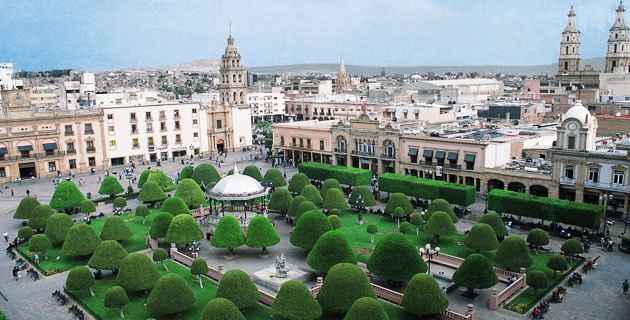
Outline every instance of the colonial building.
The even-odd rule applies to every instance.
[[[252,122],[255,123],[261,120],[276,122],[281,121],[286,118],[285,113],[285,96],[281,87],[274,87],[269,90],[263,89],[248,92],[248,101],[252,114]]]

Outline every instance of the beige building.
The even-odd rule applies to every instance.
[[[332,141],[331,128],[336,121],[332,120],[325,121],[312,120],[296,122],[280,123],[273,124],[273,148],[276,154],[281,154],[286,160],[290,159],[296,163],[304,161],[313,161],[327,163],[331,164],[333,160],[333,146]]]

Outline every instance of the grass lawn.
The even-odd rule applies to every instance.
[[[66,271],[78,266],[86,265],[90,257],[71,258],[65,257],[61,254],[61,246],[57,246],[47,250],[47,260],[40,259],[40,262],[37,268],[46,275],[54,274]],[[146,223],[142,223],[141,219],[135,219],[128,215],[121,216],[127,221],[129,226],[133,233],[132,238],[122,244],[129,253],[139,251],[146,248],[145,239],[145,234],[150,230],[150,222],[157,213],[157,211],[153,211],[147,218]],[[96,232],[99,236],[104,224],[105,218],[100,218],[93,221],[90,225]],[[28,250],[28,243],[24,243],[17,248],[19,252],[33,262],[30,258],[30,253]]]
[[[166,263],[169,269],[168,273],[162,266],[158,268],[161,274],[172,273],[180,275],[188,284],[192,289],[195,295],[196,301],[195,306],[186,312],[175,316],[170,317],[167,319],[200,319],[202,311],[208,301],[215,297],[217,288],[217,284],[209,279],[204,277],[204,288],[200,289],[198,280],[193,279],[189,269],[169,259]],[[119,311],[110,309],[104,307],[103,301],[106,290],[116,284],[114,279],[107,279],[97,280],[93,288],[95,296],[91,297],[88,292],[74,294],[75,298],[98,319],[120,319]],[[150,318],[146,312],[144,307],[148,294],[144,295],[131,295],[129,304],[124,308],[125,319],[132,320],[142,320]],[[251,309],[245,310],[244,314],[247,319],[256,320],[266,320],[271,318],[268,312],[268,308],[262,305],[259,305]]]

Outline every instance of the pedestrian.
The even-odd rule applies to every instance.
[[[627,295],[630,285],[628,281],[628,279],[624,280],[622,287],[623,285],[623,291],[624,295]]]
[[[17,267],[14,267],[12,270],[12,274],[15,281],[18,281],[18,271]]]
[[[28,189],[27,188],[26,193],[27,197],[31,196],[30,195],[30,190]]]
[[[20,279],[21,277],[21,271],[18,267],[17,272],[17,276],[16,281]]]
[[[39,262],[39,256],[38,254],[34,254],[33,259],[35,264],[39,264],[40,260]]]
[[[15,192],[13,188],[11,188],[11,197],[14,197],[14,194]]]
[[[6,243],[7,241],[8,243],[9,237],[9,236],[7,232],[5,232],[3,233],[3,237]]]

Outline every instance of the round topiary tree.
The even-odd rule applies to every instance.
[[[42,257],[45,261],[47,250],[51,248],[51,243],[45,234],[35,234],[30,238],[29,243],[29,251],[30,251],[37,254]]]
[[[443,212],[447,213],[452,220],[453,223],[457,223],[458,219],[453,210],[449,202],[444,199],[436,199],[432,200],[428,208],[426,213],[427,217],[425,218],[429,219],[432,213],[437,212]]]
[[[452,220],[446,212],[437,211],[432,214],[426,223],[423,228],[424,232],[432,236],[434,242],[438,244],[441,237],[447,237],[452,235],[456,233],[456,230]]]
[[[62,247],[62,255],[69,257],[78,257],[91,255],[100,243],[100,240],[93,228],[83,223],[76,223],[68,231]]]
[[[162,248],[158,248],[153,251],[153,255],[152,258],[154,262],[163,266],[166,271],[169,271],[167,265],[163,262],[165,261],[169,258],[166,250]]]
[[[303,249],[306,251],[310,251],[313,247],[320,236],[332,229],[332,228],[326,216],[320,210],[314,210],[304,213],[297,222],[296,226],[290,235],[290,243],[295,246]]]
[[[117,270],[121,262],[128,254],[127,250],[116,240],[105,240],[100,243],[96,248],[93,255],[90,258],[88,262],[88,266],[95,269],[102,270]]]
[[[58,184],[49,203],[50,207],[51,207],[57,210],[69,211],[80,206],[81,202],[86,199],[85,198],[74,182],[68,180],[62,182]]]
[[[306,200],[300,203],[297,207],[296,211],[294,212],[296,221],[300,221],[299,220],[304,213],[309,211],[318,210],[317,206],[310,201]]]
[[[149,181],[143,185],[142,189],[138,197],[142,202],[147,204],[152,205],[158,202],[162,201],[167,198],[167,197],[162,188],[156,183]]]
[[[168,198],[161,203],[160,211],[167,212],[174,216],[181,214],[186,214],[190,215],[191,213],[189,209],[187,204],[185,203],[183,199],[177,196],[173,196]]]
[[[564,254],[571,257],[575,256],[584,252],[584,248],[582,243],[580,240],[573,238],[574,239],[569,239],[564,242],[561,247],[560,251]]]
[[[306,201],[306,200],[303,196],[299,195],[299,196],[294,197],[292,201],[288,211],[287,212],[288,216],[293,218],[296,222],[297,220],[301,214],[302,213],[299,213],[300,206],[302,202]]]
[[[201,275],[204,275],[208,273],[208,266],[205,260],[201,258],[196,258],[192,263],[190,269],[191,267],[191,274],[193,278],[197,278],[199,282],[200,288],[203,288],[203,284]]]
[[[95,204],[90,200],[88,199],[84,200],[83,200],[80,205],[79,210],[82,213],[89,214],[95,212],[96,210]]]
[[[50,241],[52,245],[59,245],[64,241],[69,229],[73,226],[74,222],[70,216],[64,213],[55,213],[49,217],[46,223],[45,233]]]
[[[341,228],[342,224],[341,220],[338,215],[330,215],[329,214],[328,219],[331,225],[332,229],[337,229]]]
[[[156,215],[151,224],[151,229],[150,227],[149,233],[150,237],[154,239],[164,238],[166,235],[169,227],[173,218],[171,214],[167,212],[161,212]]]
[[[105,293],[104,300],[104,305],[106,308],[115,309],[119,310],[121,319],[124,319],[124,307],[129,303],[129,299],[127,294],[123,287],[118,286],[114,286],[107,289]]]
[[[320,192],[322,199],[325,199],[327,191],[330,189],[337,189],[341,190],[341,188],[340,184],[338,180],[333,178],[330,178],[325,180],[322,184],[320,188]]]
[[[295,194],[301,194],[302,190],[305,186],[310,184],[309,178],[304,174],[302,173],[297,173],[292,177],[290,182],[288,188],[289,191]]]
[[[229,300],[221,298],[214,298],[207,303],[202,312],[201,320],[247,320],[244,316],[236,306]]]
[[[263,177],[260,171],[257,166],[253,165],[249,165],[245,167],[242,173],[255,179],[260,182],[261,181],[263,180]]]
[[[413,276],[413,277],[409,282],[404,292],[402,303],[404,310],[418,317],[434,317],[443,313],[448,306],[448,300],[445,294],[443,293],[434,277],[428,274],[421,273]]]
[[[113,202],[113,208],[118,209],[123,209],[127,206],[127,202],[126,198],[122,197],[116,197]]]
[[[29,220],[29,225],[32,229],[37,230],[43,230],[46,226],[47,221],[49,217],[56,213],[56,210],[47,205],[43,204],[36,207],[33,211]]]
[[[306,184],[302,189],[301,195],[307,200],[310,201],[318,207],[322,205],[323,200],[319,192],[316,187],[311,184]]]
[[[199,208],[206,201],[204,193],[198,184],[192,179],[184,179],[179,182],[174,196],[181,198],[186,203],[188,207],[193,208]]]
[[[198,241],[203,239],[203,234],[199,227],[199,225],[195,219],[190,215],[176,215],[172,220],[167,231],[166,237],[166,241],[173,243],[180,247],[183,247],[190,244],[194,241]]]
[[[302,282],[295,280],[290,280],[284,283],[283,283],[271,307],[271,314],[275,319],[298,320],[318,320],[322,315],[322,310],[320,305],[315,300],[306,286]]]
[[[406,217],[407,215],[407,214],[402,207],[397,207],[392,214],[392,217],[396,218],[397,224],[398,229],[400,230],[400,219]]]
[[[331,267],[339,263],[356,263],[356,259],[351,247],[350,246],[345,237],[340,231],[331,230],[323,234],[317,241],[312,249],[308,254],[307,259],[307,264],[316,271],[320,273],[326,274]]]
[[[194,170],[192,178],[201,186],[205,189],[211,188],[213,186],[221,179],[220,175],[214,166],[208,163],[199,164]]]
[[[323,208],[330,210],[336,209],[339,210],[343,210],[348,208],[348,205],[346,201],[345,196],[341,190],[336,188],[332,188],[327,190],[326,195],[323,202]]]
[[[117,283],[124,288],[128,293],[132,293],[151,289],[160,276],[160,275],[152,261],[145,255],[140,253],[139,253],[132,253],[123,258],[119,264],[119,271],[116,280]]]
[[[171,273],[161,276],[157,281],[146,301],[146,310],[151,316],[161,318],[183,312],[193,307],[196,301],[194,293],[182,277],[176,274]]]
[[[385,208],[385,213],[394,217],[399,218],[405,217],[413,212],[414,210],[407,196],[401,193],[392,193],[390,196]],[[395,212],[397,208],[401,208],[403,211],[403,216],[396,216],[396,212]]]
[[[360,198],[363,202],[363,206],[370,207],[376,205],[376,201],[373,195],[368,186],[354,186],[350,195],[348,201],[351,206],[356,206]]]
[[[415,227],[416,235],[417,237],[419,234],[419,232],[420,228],[424,222],[422,216],[417,212],[413,212],[409,217],[410,223]]]
[[[374,241],[374,236],[378,231],[378,227],[374,224],[368,224],[366,230],[369,235],[370,233],[370,243],[373,243]]]
[[[231,253],[233,253],[235,249],[241,246],[245,243],[244,235],[238,220],[232,216],[224,216],[219,222],[216,227],[210,243],[215,247],[227,249]]]
[[[367,277],[363,271],[356,265],[348,263],[340,263],[331,267],[328,273],[317,297],[324,313],[331,314],[343,314],[347,312],[355,301],[364,297],[376,298],[374,293]]]
[[[238,309],[242,310],[254,306],[258,303],[259,293],[255,285],[249,276],[243,271],[235,269],[229,271],[224,274],[219,283],[216,295],[217,298],[224,298],[229,300],[236,305]]]
[[[556,254],[551,256],[547,262],[547,267],[552,270],[554,271],[554,278],[558,277],[558,272],[562,272],[567,270],[569,269],[569,265],[567,261],[563,256]]]
[[[264,176],[262,183],[266,185],[272,186],[278,188],[287,185],[287,184],[281,172],[277,169],[272,168],[267,170]]]
[[[23,226],[25,227],[22,227],[18,230],[17,237],[25,241],[29,240],[33,235],[33,233],[34,233],[32,228],[28,226]]]
[[[277,231],[271,223],[267,217],[261,215],[257,215],[250,221],[248,226],[247,233],[246,242],[247,246],[254,248],[261,248],[263,253],[266,252],[266,248],[276,245],[280,242],[280,238]]]
[[[138,184],[139,188],[144,188],[146,183],[151,182],[155,183],[160,186],[162,190],[167,191],[174,189],[174,183],[172,179],[164,172],[156,169],[151,169],[153,170],[148,170],[149,172],[144,181],[142,180],[145,172],[140,176]]]
[[[527,285],[533,288],[536,292],[540,292],[542,290],[546,289],[549,285],[549,281],[545,272],[541,271],[532,271],[527,273],[526,278]]]
[[[388,316],[380,302],[376,299],[368,297],[364,297],[355,301],[346,315],[342,320],[389,320],[389,316]]]
[[[491,211],[484,214],[479,218],[479,223],[484,223],[490,225],[495,232],[499,240],[502,240],[507,234],[507,230],[503,221],[499,215],[495,211]]]
[[[106,175],[102,181],[99,188],[98,193],[103,195],[107,195],[111,198],[114,198],[115,196],[124,192],[124,189],[118,180],[114,175]]]
[[[81,292],[79,291],[89,290],[91,296],[94,296],[94,293],[91,288],[94,283],[94,278],[91,272],[87,267],[83,266],[79,266],[70,270],[66,279],[65,288],[70,291],[74,291]]]
[[[132,238],[133,233],[129,227],[127,223],[122,217],[118,216],[111,216],[106,218],[100,235],[100,240],[109,240],[126,241]]]
[[[413,234],[416,232],[416,228],[410,223],[408,222],[405,222],[401,223],[399,228],[399,232],[405,234]]]
[[[464,245],[470,249],[475,250],[476,252],[485,251],[496,250],[499,244],[497,236],[493,229],[490,225],[483,223],[476,223],[466,235],[464,239]]]
[[[33,210],[40,205],[39,201],[33,197],[27,196],[22,199],[19,204],[14,214],[14,219],[30,220]]]
[[[405,282],[409,280],[414,274],[427,272],[427,266],[412,243],[402,234],[394,232],[386,235],[378,241],[367,263],[368,269],[380,278],[388,281]]]
[[[268,205],[268,210],[278,211],[282,216],[287,215],[292,203],[293,198],[288,190],[283,188],[279,188],[281,189],[277,189],[272,193],[270,201]]]
[[[150,215],[151,212],[150,211],[147,207],[143,205],[139,205],[135,210],[135,216],[137,217],[141,217],[142,219],[143,225],[146,221],[146,217]]]
[[[194,171],[194,167],[189,165],[184,167],[180,170],[178,177],[178,181],[179,179],[180,181],[184,179],[193,178]]]
[[[459,268],[455,272],[453,276],[453,281],[459,286],[468,288],[467,296],[474,297],[474,289],[485,289],[494,286],[497,282],[496,274],[490,261],[481,254],[472,254],[467,257]]]
[[[540,248],[549,244],[550,238],[548,234],[545,230],[538,228],[534,228],[529,231],[527,237],[527,242],[531,248]]]
[[[531,260],[528,247],[524,239],[518,236],[509,236],[502,241],[497,250],[495,260],[498,265],[514,272],[519,272],[521,267],[526,268],[531,262]]]

